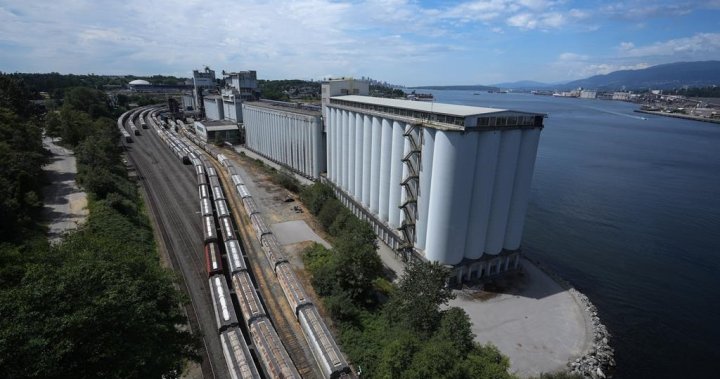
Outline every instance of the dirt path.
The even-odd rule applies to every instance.
[[[86,193],[80,190],[75,180],[77,172],[76,160],[72,151],[55,144],[51,137],[43,137],[43,146],[52,152],[51,162],[42,168],[45,173],[50,184],[43,189],[44,200],[43,217],[48,226],[48,237],[51,243],[57,243],[65,232],[75,229],[84,222],[88,214]]]

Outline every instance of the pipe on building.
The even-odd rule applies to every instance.
[[[363,205],[367,208],[370,207],[372,160],[372,124],[371,117],[365,114],[363,117],[363,171],[362,196],[361,200]]]

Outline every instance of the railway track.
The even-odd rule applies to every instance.
[[[138,178],[150,201],[147,205],[160,228],[160,234],[167,249],[172,265],[180,275],[180,280],[191,302],[186,308],[192,330],[199,331],[204,343],[202,370],[204,378],[229,378],[218,335],[214,329],[214,318],[201,254],[201,225],[197,216],[195,176],[193,170],[182,165],[161,142],[154,132],[148,129],[140,136],[135,136],[133,144],[125,144],[128,158],[133,164],[138,173]],[[128,120],[137,119],[138,113],[132,113]]]
[[[303,336],[302,331],[292,310],[285,300],[282,289],[277,281],[275,273],[267,261],[265,254],[261,248],[249,219],[243,211],[243,205],[236,192],[231,190],[225,190],[225,197],[232,210],[232,215],[241,237],[243,247],[251,263],[250,269],[258,286],[258,291],[271,320],[282,342],[301,376],[305,378],[318,378],[322,376],[317,367]],[[235,187],[225,170],[213,157],[209,157],[219,176],[224,189]]]

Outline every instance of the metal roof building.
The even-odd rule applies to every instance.
[[[326,105],[327,179],[341,199],[357,215],[371,222],[381,239],[406,257],[417,257],[454,266],[453,283],[500,274],[518,266],[521,240],[538,143],[544,115],[520,111],[349,95],[331,97]]]

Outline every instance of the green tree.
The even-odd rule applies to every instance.
[[[197,359],[197,344],[189,332],[177,328],[186,321],[178,306],[181,300],[168,274],[160,270],[156,263],[152,265],[121,251],[115,251],[118,255],[110,254],[109,248],[92,240],[92,236],[79,234],[58,250],[61,256],[47,257],[54,264],[40,264],[31,266],[18,288],[0,293],[0,376],[5,378],[22,377],[53,378],[122,378],[177,377],[181,373],[185,358]]]
[[[441,318],[440,307],[446,304],[450,300],[454,298],[454,294],[446,285],[450,270],[437,262],[414,261],[408,264],[399,282],[397,290],[393,295],[386,307],[386,315],[392,320],[400,323],[419,333],[427,335],[436,329]]]

